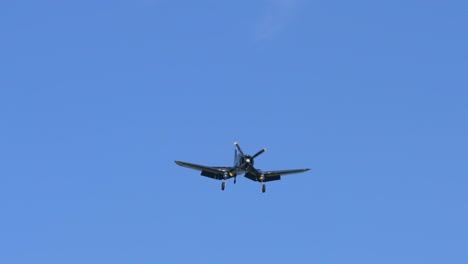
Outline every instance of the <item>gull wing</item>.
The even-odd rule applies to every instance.
[[[262,171],[258,169],[254,171],[246,173],[245,176],[246,177],[254,181],[258,181],[260,176],[264,174],[264,182],[279,180],[281,179],[281,176],[286,175],[300,173],[305,172],[310,170],[309,168],[305,168],[303,169],[298,169],[284,170],[266,171]]]
[[[196,164],[185,162],[179,161],[175,161],[176,164],[180,166],[196,170],[201,171],[201,175],[204,176],[215,179],[221,179],[225,172],[229,171],[234,168],[232,167],[215,167]]]
[[[265,171],[261,172],[266,178],[280,176],[299,173],[305,172],[310,170],[309,168],[305,168],[303,169],[299,169],[283,170],[269,171]]]

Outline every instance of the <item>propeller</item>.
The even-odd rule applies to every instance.
[[[248,155],[245,155],[242,150],[238,144],[238,142],[235,142],[234,144],[236,148],[236,149],[242,156],[242,157],[246,158],[247,163],[251,163],[249,164],[253,165],[253,159],[260,155],[261,154],[266,151],[266,148],[264,148],[262,149],[252,156]]]
[[[263,149],[259,151],[255,154],[252,156],[252,160],[253,159],[261,154],[266,151],[266,148],[263,148]]]
[[[238,142],[236,142],[233,144],[237,147],[236,148],[242,156],[245,156],[242,150],[238,144]]]

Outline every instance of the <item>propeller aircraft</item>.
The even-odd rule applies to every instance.
[[[237,176],[243,174],[247,178],[253,181],[261,183],[263,194],[266,190],[265,182],[280,180],[283,175],[306,172],[310,168],[286,170],[264,171],[254,168],[254,159],[267,150],[264,148],[253,155],[248,155],[244,153],[237,142],[235,142],[234,165],[231,167],[227,166],[223,167],[216,167],[200,165],[181,161],[175,161],[176,164],[180,166],[196,170],[201,171],[201,175],[217,180],[222,180],[221,186],[221,190],[224,190],[226,185],[226,180],[233,178],[235,185]]]

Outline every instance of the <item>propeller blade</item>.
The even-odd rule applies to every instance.
[[[252,156],[252,160],[253,159],[261,154],[266,151],[266,148],[263,148],[263,149],[259,151],[255,154]]]
[[[238,144],[238,142],[235,142],[234,144],[237,149],[242,156],[245,156],[242,150]]]

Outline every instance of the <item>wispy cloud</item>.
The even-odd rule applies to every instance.
[[[288,23],[293,17],[298,7],[303,0],[266,0],[265,2],[266,4],[265,9],[258,19],[255,30],[255,39],[260,40],[269,39],[277,35],[286,28]]]

